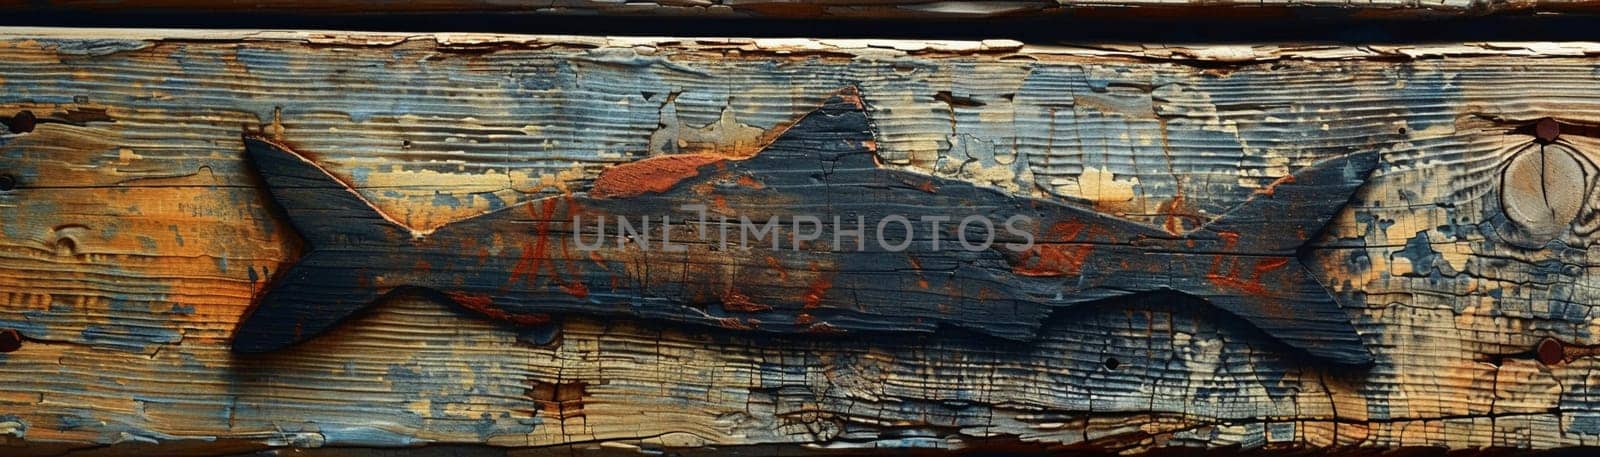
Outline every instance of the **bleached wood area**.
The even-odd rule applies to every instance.
[[[4,29],[0,39],[0,173],[12,182],[0,195],[0,329],[15,329],[17,348],[0,356],[0,454],[129,453],[214,455],[284,447],[338,454],[374,447],[466,445],[457,452],[647,453],[731,451],[792,454],[879,447],[1014,451],[1068,448],[1132,454],[1173,447],[1272,449],[1422,446],[1537,449],[1600,444],[1600,323],[1594,313],[1600,266],[1590,259],[1600,215],[1593,192],[1600,146],[1600,43],[1474,43],[1391,46],[1035,46],[1009,42],[694,39],[171,30]],[[1319,241],[1300,257],[1347,311],[1376,364],[1354,369],[1303,357],[1238,318],[1189,301],[1123,300],[1059,312],[1026,344],[957,334],[853,339],[755,336],[627,319],[566,318],[553,344],[526,344],[512,330],[422,298],[394,300],[307,344],[260,356],[231,355],[229,336],[266,281],[301,253],[299,243],[246,166],[243,132],[284,138],[403,224],[425,229],[540,197],[585,192],[606,166],[666,154],[748,155],[843,87],[857,87],[876,128],[876,152],[885,166],[1078,205],[1156,227],[1200,225],[1314,161],[1372,150],[1379,167]]]

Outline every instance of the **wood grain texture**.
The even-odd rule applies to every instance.
[[[80,453],[220,454],[283,447],[320,449],[476,445],[477,452],[637,453],[674,452],[830,453],[863,448],[1070,449],[1133,453],[1176,447],[1269,449],[1419,446],[1532,449],[1600,444],[1596,303],[1594,155],[1600,145],[1583,127],[1600,124],[1600,44],[1557,43],[1403,46],[1037,47],[1017,43],[603,38],[449,35],[9,29],[0,32],[0,121],[32,112],[31,130],[0,134],[0,173],[14,178],[14,189],[0,192],[0,324],[23,337],[17,350],[0,354],[0,452],[10,455]],[[1303,258],[1345,307],[1376,364],[1358,371],[1286,354],[1265,334],[1225,313],[1157,298],[1065,310],[1042,324],[1036,340],[1024,343],[941,334],[860,340],[739,334],[613,318],[567,318],[556,341],[530,345],[510,329],[423,299],[397,299],[292,350],[251,357],[230,354],[228,340],[255,294],[304,249],[245,164],[244,130],[286,138],[397,220],[424,230],[521,202],[589,189],[606,165],[672,154],[748,155],[772,140],[768,133],[812,110],[845,85],[859,87],[877,128],[877,152],[885,167],[1076,204],[1154,227],[1208,221],[1294,171],[1333,157],[1373,151],[1381,158],[1372,178]],[[1562,123],[1561,136],[1543,145],[1529,126],[1546,117]]]
[[[427,0],[383,3],[377,7],[368,2],[288,0],[269,2],[246,0],[197,1],[193,0],[50,0],[40,1],[0,0],[0,10],[79,12],[197,12],[230,11],[366,15],[376,13],[468,13],[623,16],[815,18],[889,19],[969,19],[1050,15],[1084,15],[1106,17],[1145,17],[1205,15],[1223,17],[1290,17],[1308,14],[1369,17],[1450,17],[1529,13],[1593,13],[1600,3],[1592,0],[1528,0],[1506,1],[1478,0],[1014,0],[682,0],[634,1],[584,0],[534,0],[512,1],[474,0]]]

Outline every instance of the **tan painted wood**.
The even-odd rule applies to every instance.
[[[238,453],[254,449],[469,445],[478,452],[707,452],[743,447],[752,452],[809,453],[881,446],[1011,450],[1067,447],[1133,453],[1178,446],[1263,448],[1407,446],[1549,448],[1600,443],[1596,337],[1594,154],[1600,143],[1579,128],[1600,123],[1600,44],[1520,43],[1397,46],[1039,47],[1017,43],[605,38],[458,35],[11,29],[0,31],[0,120],[27,110],[38,118],[30,131],[0,135],[0,173],[15,177],[16,189],[0,193],[0,323],[24,337],[18,350],[0,355],[0,453],[20,455],[141,451],[155,455]],[[1068,199],[1149,224],[1214,216],[1277,178],[1322,158],[1359,150],[1379,150],[1384,164],[1309,259],[1341,298],[1379,363],[1365,372],[1303,361],[1222,313],[1165,303],[1129,303],[1062,314],[1035,344],[976,343],[957,337],[860,340],[761,339],[623,321],[569,319],[558,344],[531,347],[506,329],[423,300],[399,300],[294,350],[253,359],[229,355],[226,339],[265,278],[299,253],[297,245],[244,166],[240,132],[262,128],[292,140],[391,214],[423,228],[540,196],[583,191],[605,165],[669,153],[747,150],[842,86],[854,84],[871,107],[885,164],[1042,197]],[[1542,148],[1530,127],[1546,117],[1573,126]],[[1561,356],[1542,363],[1533,350],[1548,338],[1564,346]]]

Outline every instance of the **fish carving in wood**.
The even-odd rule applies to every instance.
[[[408,291],[429,295],[488,318],[523,327],[547,326],[553,316],[582,315],[708,326],[742,332],[874,334],[880,332],[931,332],[951,326],[1011,340],[1031,339],[1054,310],[1142,293],[1182,293],[1221,309],[1312,357],[1339,364],[1366,364],[1372,361],[1349,317],[1299,259],[1301,247],[1320,234],[1377,166],[1375,152],[1354,153],[1313,164],[1273,183],[1233,209],[1198,228],[1180,234],[1104,214],[1088,208],[880,166],[875,149],[874,128],[857,92],[847,88],[798,120],[754,156],[666,155],[607,168],[587,192],[533,200],[420,232],[376,208],[346,184],[286,144],[258,135],[245,135],[246,152],[273,199],[306,243],[305,253],[272,280],[238,328],[232,343],[235,352],[270,352],[316,336],[388,295]]]

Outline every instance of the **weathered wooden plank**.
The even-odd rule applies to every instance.
[[[1360,47],[1039,47],[1007,43],[673,39],[13,29],[0,34],[1,170],[15,185],[0,194],[0,325],[23,337],[16,351],[0,354],[0,424],[9,453],[46,454],[74,448],[214,453],[266,448],[462,444],[584,452],[731,449],[795,453],[875,446],[955,448],[1069,447],[1134,453],[1173,446],[1266,448],[1346,446],[1553,447],[1597,444],[1594,333],[1592,151],[1600,147],[1584,128],[1600,121],[1592,43]],[[530,345],[511,329],[418,297],[394,300],[295,348],[256,356],[233,355],[228,341],[253,298],[306,251],[246,162],[245,131],[283,139],[408,227],[426,230],[517,203],[589,191],[607,165],[671,154],[749,155],[847,85],[859,88],[876,132],[877,155],[888,169],[981,185],[1014,195],[1078,205],[1148,226],[1193,228],[1228,211],[1281,178],[1329,159],[1370,151],[1380,157],[1377,170],[1302,260],[1342,304],[1376,363],[1358,370],[1296,355],[1266,332],[1227,313],[1157,295],[1059,311],[1043,322],[1031,342],[978,337],[957,331],[854,339],[739,333],[634,319],[575,316],[562,320],[557,342]],[[1554,142],[1540,143],[1536,122],[1556,121]]]
[[[896,19],[905,18],[983,18],[1052,15],[1060,16],[1079,15],[1114,17],[1189,15],[1288,17],[1305,14],[1352,15],[1367,17],[1445,17],[1539,13],[1576,13],[1595,12],[1597,2],[1586,0],[1564,1],[1542,0],[1508,1],[1462,0],[1264,0],[880,0],[689,0],[637,1],[579,0],[531,1],[439,0],[388,2],[377,8],[365,2],[288,0],[272,2],[229,0],[206,2],[186,0],[139,1],[95,0],[0,1],[0,10],[79,12],[200,12],[233,11],[332,14],[415,13],[462,13],[639,16]]]

